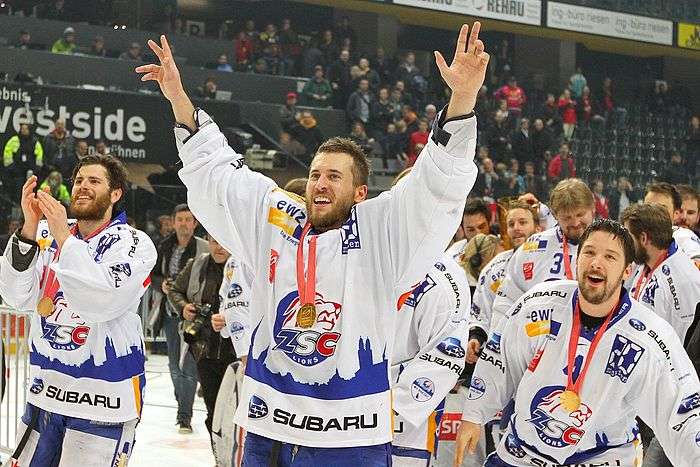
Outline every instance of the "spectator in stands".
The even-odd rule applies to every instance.
[[[415,63],[415,53],[409,50],[405,55],[398,67],[396,73],[397,80],[402,81],[411,93],[415,91],[416,81],[420,79],[424,79],[421,74],[420,70]]]
[[[217,60],[217,65],[216,69],[217,71],[228,72],[233,72],[233,68],[232,67],[228,62],[228,56],[225,54],[220,54]]]
[[[486,85],[482,85],[478,93],[476,102],[474,110],[477,115],[477,119],[483,120],[486,116],[491,114],[494,110],[493,105],[493,101],[488,93],[488,89]]]
[[[358,65],[360,69],[361,76],[367,79],[369,83],[370,89],[373,92],[377,92],[378,89],[381,83],[381,80],[378,73],[374,70],[370,68],[370,64],[369,59],[365,58],[360,58]]]
[[[13,47],[20,49],[24,49],[25,50],[31,48],[32,43],[31,42],[31,36],[28,30],[21,30],[18,36],[18,40]]]
[[[97,139],[95,146],[95,150],[97,154],[105,155],[110,155],[110,148],[106,143],[104,140],[100,139],[98,141]]]
[[[370,119],[371,125],[371,133],[376,137],[386,130],[388,125],[394,121],[393,110],[388,88],[383,87],[379,90],[378,97],[372,104]]]
[[[199,257],[208,251],[208,245],[205,240],[194,235],[198,223],[185,203],[175,206],[172,214],[174,231],[157,246],[158,258],[151,275],[153,290],[158,294],[170,294],[174,281],[190,259]],[[160,326],[165,332],[168,351],[169,368],[178,406],[177,415],[177,423],[181,434],[192,433],[191,423],[193,404],[197,386],[197,377],[196,364],[191,354],[187,353],[181,360],[181,337],[179,331],[180,318],[178,310],[174,308],[170,300],[163,298],[160,302]]]
[[[435,119],[437,115],[437,109],[435,105],[431,104],[427,104],[424,109],[424,116],[427,121],[430,128],[432,128]]]
[[[406,83],[402,80],[397,80],[394,85],[394,89],[398,90],[401,94],[401,100],[402,104],[407,105],[414,106],[415,101],[413,96],[406,88]]]
[[[292,27],[290,18],[284,18],[281,24],[281,28],[279,32],[279,43],[282,48],[283,55],[289,57],[295,60],[301,55],[301,44],[297,32]]]
[[[63,33],[63,37],[57,40],[53,45],[51,49],[52,53],[68,54],[72,54],[74,51],[76,46],[75,41],[75,30],[71,27],[67,27]]]
[[[265,59],[261,57],[256,60],[251,71],[256,74],[268,74],[268,72],[267,63]]]
[[[537,117],[534,122],[534,127],[531,132],[530,138],[531,140],[533,156],[535,161],[540,165],[544,157],[544,152],[548,150],[552,147],[553,137],[551,130],[545,126],[543,120]]]
[[[87,142],[84,140],[76,140],[75,146],[76,150],[75,149],[76,159],[79,161],[88,155],[89,148]],[[72,176],[72,172],[68,176],[64,176],[65,181]]]
[[[575,129],[577,121],[576,102],[571,97],[571,92],[567,89],[565,89],[559,99],[558,106],[562,120],[564,139],[570,140]]]
[[[310,162],[312,156],[316,151],[324,139],[323,135],[317,125],[317,121],[313,114],[308,111],[303,111],[299,123],[296,127],[292,128],[290,132],[294,138],[304,146],[306,150],[307,162]]]
[[[285,58],[281,54],[281,49],[279,44],[273,43],[266,46],[263,51],[262,59],[265,61],[267,73],[280,76],[287,74],[288,64]]]
[[[373,150],[374,139],[369,137],[366,132],[365,127],[363,123],[359,121],[355,121],[352,125],[351,132],[349,138],[359,145],[367,156],[371,157]]]
[[[419,145],[423,145],[423,147],[427,144],[430,131],[427,120],[423,119],[420,119],[418,125],[418,130],[409,135],[409,142],[408,146],[406,167],[412,167],[418,158],[419,152],[416,148]]]
[[[374,56],[371,61],[371,66],[379,75],[382,85],[386,85],[390,82],[393,75],[393,70],[392,63],[390,58],[386,57],[385,51],[383,47],[378,47]]]
[[[298,95],[294,92],[289,92],[286,96],[286,103],[280,110],[280,124],[283,129],[288,132],[294,127],[298,125],[298,122],[301,117],[301,114],[297,107],[297,101]]]
[[[454,241],[466,240],[469,241],[479,234],[489,235],[490,231],[490,224],[491,214],[487,205],[481,198],[468,198],[466,202],[461,223],[454,237]]]
[[[530,126],[530,121],[526,118],[522,118],[520,122],[520,128],[511,136],[512,153],[516,160],[520,162],[534,161],[534,151],[531,137]]]
[[[36,174],[44,164],[44,148],[37,138],[33,133],[32,128],[29,123],[21,123],[20,128],[18,133],[10,138],[5,145],[3,155],[4,179],[7,186],[7,193],[14,199],[18,197],[22,186],[28,177],[28,170]]]
[[[154,245],[158,245],[167,237],[173,232],[173,218],[169,215],[161,215],[157,217],[158,229],[151,237]]]
[[[399,120],[402,118],[403,105],[401,92],[397,89],[391,89],[390,99],[389,99],[393,117],[394,121]]]
[[[524,184],[523,193],[531,193],[538,199],[546,198],[546,183],[544,177],[536,174],[535,163],[531,162],[526,162],[524,166],[525,168],[525,175],[523,176]]]
[[[666,81],[656,80],[654,88],[650,95],[648,99],[648,105],[650,110],[655,113],[662,113],[668,109],[669,105],[669,101],[668,86]]]
[[[551,132],[553,136],[558,136],[561,131],[561,118],[554,94],[548,92],[547,98],[542,107],[539,114],[545,125]]]
[[[690,185],[681,184],[676,186],[677,189],[682,198],[681,215],[677,225],[691,229],[697,233],[698,229],[699,212],[700,204],[700,196],[696,190]]]
[[[279,145],[285,153],[291,156],[298,157],[306,155],[306,150],[304,146],[299,142],[293,138],[287,131],[281,131],[279,139]]]
[[[314,70],[314,75],[305,85],[302,92],[306,102],[308,105],[320,107],[329,107],[332,101],[332,89],[329,81],[325,79],[323,67],[321,65],[317,65]]]
[[[106,57],[105,41],[103,37],[98,35],[93,40],[90,48],[87,53],[90,55],[100,57]]]
[[[339,53],[338,58],[331,66],[328,73],[328,78],[331,84],[333,91],[334,103],[334,107],[339,108],[344,108],[350,93],[351,80],[350,71],[351,66],[350,61],[350,56],[349,51],[343,51]]]
[[[595,207],[595,214],[597,218],[605,219],[609,218],[609,204],[607,199],[604,193],[604,183],[600,180],[596,180],[593,184],[593,191]]]
[[[686,139],[688,161],[700,161],[700,116],[695,115],[691,117]],[[692,173],[695,173],[695,167],[690,167]]]
[[[405,130],[406,128],[405,124],[401,119],[395,123],[389,123],[386,128],[386,133],[382,140],[383,151],[385,156],[384,163],[384,167],[387,168],[386,160],[400,160],[405,166],[407,159],[406,150],[408,142]]]
[[[324,30],[321,35],[321,38],[319,43],[318,48],[322,54],[323,58],[323,63],[327,66],[333,63],[339,55],[340,50],[338,45],[334,39],[333,34],[331,30]],[[349,57],[349,51],[348,53],[348,59]]]
[[[254,20],[249,19],[245,22],[243,31],[252,44],[253,46],[252,52],[255,52],[259,46],[260,40],[260,33],[257,31]]]
[[[198,316],[197,306],[207,304],[211,306],[211,313],[224,319],[218,314],[221,303],[219,293],[224,273],[224,266],[230,255],[211,235],[207,235],[209,253],[204,253],[191,258],[176,278],[168,294],[168,298],[181,320],[192,322]],[[215,404],[221,383],[228,367],[235,359],[235,353],[231,339],[222,337],[218,331],[226,324],[214,330],[218,323],[214,316],[203,317],[205,321],[196,335],[185,334],[184,339],[189,345],[189,353],[194,357],[198,377],[207,411],[205,425],[211,438]]]
[[[346,110],[348,118],[351,122],[361,121],[364,125],[368,124],[370,117],[370,113],[374,99],[369,89],[369,83],[367,79],[362,78],[359,81],[357,90],[349,96]]]
[[[357,90],[360,80],[363,79],[362,73],[358,65],[352,65],[350,68],[350,79],[351,77],[350,89]]]
[[[73,142],[68,141],[65,152],[61,150],[55,151],[55,144],[52,140],[50,144],[46,142],[47,153],[52,150],[53,154],[50,159],[47,156],[47,165],[50,169],[58,171],[62,176],[63,180],[70,189],[72,180],[73,170],[78,161],[87,155],[88,148],[86,141],[76,141],[71,135],[67,135]]]
[[[70,19],[65,7],[65,0],[55,0],[48,2],[48,4],[43,6],[38,9],[38,16],[41,18],[54,20],[61,21],[67,21]]]
[[[66,185],[63,182],[63,178],[60,172],[56,170],[52,170],[40,186],[39,189],[48,193],[55,199],[59,201],[66,209],[70,209],[71,200],[71,196]]]
[[[681,156],[678,151],[674,151],[671,156],[670,163],[666,165],[661,175],[660,180],[665,181],[674,185],[679,184],[686,184],[690,182],[688,171],[684,165],[683,165]]]
[[[248,71],[251,67],[252,60],[255,47],[251,38],[247,35],[245,31],[240,31],[237,38],[234,43],[234,47],[236,62],[236,71]]]
[[[335,38],[341,43],[348,38],[351,44],[357,44],[357,36],[354,30],[351,25],[348,16],[343,16],[340,22],[336,25],[335,30]]]
[[[577,66],[576,71],[569,79],[569,87],[571,94],[574,99],[579,99],[583,94],[583,90],[587,85],[587,81],[585,77],[582,72],[582,68],[579,66]]]
[[[498,160],[503,160],[507,157],[509,148],[509,131],[503,116],[497,113],[494,117],[490,125],[487,125],[486,140],[490,153]]]
[[[526,94],[522,88],[518,86],[516,78],[513,76],[508,79],[508,83],[496,91],[493,97],[498,100],[505,100],[509,114],[515,119],[519,119],[522,114],[524,106],[527,100]]]
[[[616,220],[620,220],[620,214],[628,207],[632,204],[636,203],[639,199],[633,189],[632,185],[627,178],[623,176],[618,178],[614,184],[607,197],[608,201],[609,214],[609,218]]]
[[[490,158],[485,158],[482,163],[480,174],[472,190],[472,194],[475,196],[483,197],[488,200],[493,201],[507,192],[507,181],[503,179],[495,169],[494,161]]]
[[[272,23],[266,24],[265,30],[260,33],[259,38],[262,47],[268,46],[272,44],[279,44],[279,39],[276,26]]]
[[[517,196],[524,193],[526,189],[524,177],[520,173],[520,164],[519,160],[515,158],[510,158],[510,167],[508,167],[504,174],[508,189],[508,196]]]
[[[203,85],[197,89],[197,95],[202,98],[209,99],[215,99],[216,93],[218,87],[216,81],[213,77],[208,77],[205,81]]]
[[[142,48],[138,42],[132,42],[130,45],[128,50],[119,55],[120,60],[143,61],[142,54]]]
[[[419,129],[418,116],[415,110],[411,105],[406,104],[402,106],[402,118],[406,125],[406,131],[409,136],[411,134]]]
[[[617,108],[617,104],[615,98],[613,84],[611,77],[605,77],[602,84],[601,97],[601,106],[600,106],[604,113],[605,119],[609,122],[609,118],[613,115]],[[624,115],[625,111],[620,113]]]
[[[560,146],[559,152],[549,163],[547,173],[549,183],[553,186],[562,180],[576,177],[576,172],[573,158],[570,152],[570,148],[568,143],[564,142]]]
[[[54,121],[54,129],[44,138],[45,164],[57,169],[62,172],[71,166],[71,171],[65,173],[72,174],[72,166],[74,166],[76,161],[74,144],[75,146],[75,141],[72,135],[67,131],[65,120],[60,118]]]

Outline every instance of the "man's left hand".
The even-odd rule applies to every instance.
[[[211,320],[212,328],[217,332],[221,331],[226,325],[225,319],[223,314],[219,313],[211,315]]]
[[[481,24],[477,21],[473,24],[471,32],[468,37],[469,28],[467,24],[463,25],[460,32],[452,62],[449,66],[440,51],[434,51],[437,65],[443,79],[450,88],[452,93],[446,117],[450,118],[468,114],[474,109],[478,93],[483,84],[490,57],[484,50],[484,44],[479,38]]]
[[[71,234],[68,227],[67,214],[65,206],[55,199],[49,194],[44,191],[39,190],[36,195],[38,205],[45,217],[49,227],[49,231],[56,241],[60,248]]]

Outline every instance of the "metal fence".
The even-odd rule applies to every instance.
[[[0,397],[0,454],[11,454],[14,449],[17,425],[23,413],[29,380],[29,350],[28,341],[31,312],[20,312],[0,304],[0,339],[2,343],[2,350],[0,350],[0,360],[2,360],[2,391]]]

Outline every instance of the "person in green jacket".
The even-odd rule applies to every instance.
[[[302,93],[308,105],[319,107],[327,107],[331,105],[332,88],[328,80],[324,78],[323,66],[317,65],[314,70],[314,77],[306,83],[302,91]]]
[[[72,27],[68,27],[64,30],[63,37],[57,40],[53,45],[51,49],[51,53],[70,54],[74,53],[76,47],[75,40],[75,31]]]
[[[71,203],[71,196],[66,185],[63,182],[63,178],[60,172],[56,170],[53,170],[39,187],[39,189],[52,195],[52,197],[59,201],[67,208],[69,208]]]
[[[19,132],[8,140],[4,146],[3,157],[3,174],[4,182],[13,198],[17,198],[21,188],[28,176],[28,172],[36,173],[43,166],[44,160],[44,150],[42,144],[32,132],[31,126],[27,123],[21,123]]]

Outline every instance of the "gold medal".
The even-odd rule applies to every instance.
[[[43,297],[39,302],[37,306],[37,311],[41,316],[46,318],[53,314],[54,310],[54,303],[50,297]]]
[[[566,390],[560,394],[560,401],[562,406],[566,412],[570,413],[578,410],[581,404],[581,400],[578,394],[572,390]]]
[[[296,325],[300,327],[305,329],[309,328],[313,326],[316,320],[316,308],[314,304],[308,303],[303,305],[302,305],[297,314]]]

